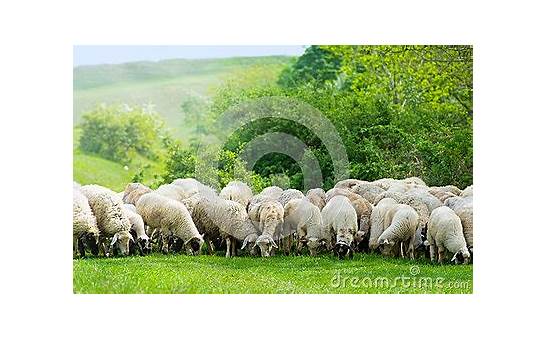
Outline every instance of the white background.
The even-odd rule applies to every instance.
[[[2,145],[0,223],[2,227],[0,284],[2,337],[51,336],[68,335],[75,338],[191,336],[224,337],[394,337],[447,338],[502,335],[533,336],[544,332],[544,230],[545,226],[544,175],[545,140],[544,107],[544,9],[532,1],[502,2],[459,1],[442,4],[438,1],[376,1],[372,3],[336,1],[195,1],[191,3],[160,1],[31,1],[3,2],[0,6],[0,79],[1,83],[0,136]],[[437,295],[322,295],[298,296],[224,295],[73,295],[70,223],[72,176],[72,46],[78,44],[283,44],[393,44],[400,43],[474,44],[474,131],[476,212],[475,216],[476,260],[474,266],[474,295]]]

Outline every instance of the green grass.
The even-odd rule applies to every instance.
[[[73,287],[75,293],[328,293],[472,293],[472,265],[433,265],[425,261],[412,261],[401,259],[386,258],[376,255],[355,255],[355,259],[341,261],[331,256],[310,257],[278,256],[269,258],[251,257],[239,257],[228,259],[221,256],[203,256],[168,255],[155,254],[145,257],[74,259],[73,264]]]

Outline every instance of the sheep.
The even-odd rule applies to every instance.
[[[457,263],[469,263],[470,255],[464,236],[461,221],[455,212],[446,206],[441,206],[434,210],[431,215],[428,227],[427,236],[427,241],[430,248],[430,256],[432,263],[437,261],[441,264],[443,262],[444,256],[446,250],[453,254],[451,261]]]
[[[358,229],[356,212],[348,198],[344,196],[339,195],[332,198],[325,206],[321,213],[325,229],[328,230],[331,235],[335,235],[335,244],[334,251],[340,260],[345,257],[353,258],[353,250],[352,248],[355,235]]]
[[[467,187],[461,192],[460,196],[464,198],[468,197],[473,196],[473,185],[471,185]]]
[[[152,191],[150,188],[140,183],[130,183],[125,187],[124,194],[124,195],[122,199],[124,203],[136,205],[136,203],[141,196]]]
[[[252,224],[244,207],[237,202],[216,197],[204,197],[199,200],[195,206],[193,215],[197,226],[203,233],[210,245],[218,237],[226,241],[226,258],[236,256],[237,251],[236,246],[238,241],[243,243],[241,249],[248,247],[254,247],[258,237],[257,232]]]
[[[373,207],[370,219],[370,223],[371,225],[370,230],[369,245],[369,249],[373,251],[377,249],[379,245],[378,239],[388,225],[385,225],[385,216],[390,208],[397,203],[394,199],[390,198],[385,198],[380,201],[377,205]]]
[[[402,180],[401,181],[408,184],[412,184],[422,186],[427,186],[426,184],[421,178],[417,177],[410,177]]]
[[[319,188],[309,189],[306,195],[307,199],[313,204],[319,208],[319,210],[322,210],[326,203],[326,196],[325,191],[321,188]]]
[[[433,195],[432,191],[438,191],[446,193],[448,193],[448,192],[458,196],[462,193],[462,190],[457,187],[458,186],[451,185],[448,185],[444,186],[433,186],[429,188],[429,192]]]
[[[390,198],[395,200],[398,201],[402,199],[404,195],[402,194],[404,193],[397,192],[385,191],[377,196],[373,203],[376,207],[379,203],[379,202],[386,198]]]
[[[355,179],[344,179],[346,180],[339,181],[334,187],[334,188],[347,189],[351,190],[350,189],[359,184],[364,182],[366,182],[361,180]]]
[[[85,257],[85,249],[87,246],[93,255],[97,256],[99,251],[99,231],[96,218],[92,211],[87,198],[81,192],[78,187],[73,188],[73,240],[74,256],[76,256],[76,247],[81,257]]]
[[[271,186],[264,188],[260,193],[260,195],[265,196],[271,197],[273,199],[278,199],[281,194],[282,194],[283,190],[283,189],[277,186]]]
[[[342,195],[348,198],[350,201],[357,214],[358,226],[358,230],[355,236],[355,247],[362,251],[368,251],[368,243],[370,227],[370,219],[373,206],[366,199],[355,193],[346,189],[334,188],[327,192],[327,202],[337,195]]]
[[[219,195],[223,199],[235,201],[247,208],[249,203],[253,196],[252,190],[247,184],[240,181],[230,181],[227,186],[222,189]]]
[[[418,223],[419,217],[417,213],[411,206],[403,204],[395,204],[390,207],[385,217],[385,224],[390,224],[383,232],[378,239],[379,245],[383,245],[385,248],[384,252],[393,253],[399,243],[400,247],[400,253],[403,258],[404,256],[404,248],[411,259],[415,259],[414,252],[414,246],[416,231],[418,227]]]
[[[300,191],[296,189],[287,189],[286,191],[285,189],[277,199],[283,206],[284,207],[288,201],[292,200],[293,199],[300,199],[305,197],[303,193]]]
[[[110,256],[118,251],[124,256],[129,254],[129,246],[134,240],[130,233],[131,225],[129,220],[123,210],[123,202],[114,192],[107,188],[97,185],[87,185],[80,188],[81,192],[87,197],[90,206],[97,220],[97,225],[99,229],[101,246],[99,247],[105,256]],[[109,247],[106,243],[108,237],[112,238]]]
[[[373,202],[379,194],[380,194],[386,191],[380,187],[368,182],[364,182],[354,186],[351,190],[351,191],[361,196],[370,202]]]
[[[161,250],[165,253],[169,253],[169,241],[168,237],[172,235],[175,240],[174,247],[176,247],[178,242],[182,241],[187,254],[192,255],[199,255],[203,242],[203,237],[198,231],[188,211],[183,203],[163,196],[154,192],[143,195],[138,201],[136,205],[137,213],[141,215],[144,221],[149,227],[149,231],[152,236],[156,229],[161,232],[162,242]]]
[[[436,197],[428,192],[428,190],[420,188],[412,188],[405,193],[403,196],[412,197],[420,201],[426,205],[428,209],[429,213],[433,211],[436,208],[444,204]]]
[[[465,198],[459,197],[453,197],[446,200],[444,204],[453,210],[461,220],[464,235],[467,245],[469,251],[473,256],[473,198],[471,194]]]
[[[193,194],[189,194],[179,186],[178,185],[170,184],[164,184],[160,186],[154,191],[154,192],[165,197],[176,200],[181,202],[185,199],[189,198]]]
[[[131,233],[134,239],[136,239],[136,246],[138,250],[141,255],[145,254],[149,254],[151,251],[151,242],[148,236],[145,231],[145,227],[144,222],[142,218],[136,211],[136,206],[129,204],[124,204],[123,208],[125,213],[131,224]],[[134,250],[134,246],[130,248]]]
[[[183,179],[176,179],[171,183],[178,186],[182,188],[188,197],[205,190],[209,190],[214,192],[216,195],[216,191],[212,188],[203,184],[197,180],[193,178],[187,178]]]
[[[455,194],[449,191],[441,189],[442,188],[433,187],[428,190],[429,193],[434,196],[438,199],[443,203],[449,198],[454,197],[459,195],[457,194]]]
[[[372,183],[372,184],[379,187],[384,190],[388,190],[392,184],[393,184],[399,181],[398,180],[391,178],[384,178],[376,180],[370,183]]]
[[[279,248],[275,241],[280,239],[284,226],[284,209],[280,202],[266,197],[262,201],[254,203],[249,210],[249,218],[254,223],[255,227],[260,234],[260,236],[257,242],[262,256],[270,256],[273,248]]]
[[[296,251],[300,255],[303,245],[307,244],[311,256],[315,256],[321,240],[324,240],[323,233],[323,225],[321,211],[317,206],[313,204],[306,198],[302,199],[292,199],[284,206],[284,226],[296,230],[298,242]]]

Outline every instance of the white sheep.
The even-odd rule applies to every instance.
[[[453,197],[446,200],[444,204],[453,210],[461,220],[464,236],[469,250],[473,255],[473,197],[474,196],[470,195],[464,198],[460,197]]]
[[[370,229],[369,247],[372,251],[376,250],[379,246],[378,240],[380,236],[389,225],[385,223],[385,217],[391,206],[398,204],[394,199],[390,198],[385,198],[380,201],[377,205],[373,207],[370,219],[371,228]]]
[[[338,195],[329,200],[328,202],[321,212],[324,225],[325,228],[330,231],[330,234],[335,235],[335,244],[334,251],[340,259],[346,256],[352,257],[353,253],[353,249],[352,248],[355,234],[358,231],[357,216],[356,212],[348,198],[344,196]]]
[[[334,188],[348,189],[349,190],[355,186],[363,182],[365,182],[364,181],[356,179],[344,179],[346,180],[342,180],[335,184]]]
[[[353,187],[352,187],[351,191],[361,196],[367,200],[368,201],[373,203],[378,195],[379,195],[384,192],[385,192],[385,190],[378,186],[374,184],[366,182],[361,182],[363,183],[358,184]]]
[[[325,191],[321,188],[313,188],[315,189],[310,189],[306,194],[307,199],[313,204],[319,208],[319,210],[322,210],[326,203],[326,196]]]
[[[391,178],[384,178],[376,180],[370,183],[377,186],[383,189],[384,190],[388,190],[392,184],[398,182],[398,180]]]
[[[144,195],[138,200],[136,205],[137,213],[141,215],[145,223],[148,225],[150,234],[152,236],[157,229],[160,233],[162,238],[162,250],[165,254],[169,252],[169,236],[173,236],[175,240],[174,247],[177,247],[178,242],[181,241],[188,255],[199,255],[203,241],[203,237],[199,233],[189,213],[184,204],[176,200],[165,197],[153,192]]]
[[[148,236],[145,231],[145,225],[143,219],[136,211],[136,206],[129,204],[124,204],[124,211],[131,224],[131,233],[136,243],[137,248],[140,254],[147,254],[151,252],[151,242]]]
[[[190,194],[186,192],[183,188],[177,185],[173,184],[164,184],[160,186],[154,191],[154,192],[165,197],[176,200],[181,202],[186,199],[192,196],[194,194]]]
[[[248,207],[249,203],[253,196],[252,190],[246,183],[239,181],[230,181],[221,191],[219,195],[221,198],[238,202],[246,208]]]
[[[401,181],[405,183],[410,184],[422,186],[427,186],[426,184],[421,178],[417,177],[409,177],[402,180]]]
[[[288,201],[292,200],[293,199],[301,199],[305,197],[305,195],[300,191],[296,189],[287,189],[286,191],[285,189],[277,199],[283,206],[284,207]]]
[[[279,248],[275,241],[280,239],[283,231],[284,223],[284,208],[279,201],[268,198],[266,195],[261,201],[251,204],[249,211],[249,216],[260,236],[257,241],[262,256],[270,256],[272,252],[273,248]]]
[[[85,185],[80,188],[81,192],[87,197],[90,206],[97,220],[97,225],[100,232],[100,238],[102,253],[107,256],[118,251],[123,255],[129,254],[129,244],[134,241],[130,233],[131,224],[123,210],[123,203],[116,193],[109,189],[98,185]],[[106,242],[108,237],[112,237],[109,247]]]
[[[197,180],[193,178],[187,178],[183,179],[176,179],[171,183],[178,186],[182,188],[186,194],[187,196],[191,196],[205,190],[211,190],[215,192],[216,195],[216,193],[213,188],[210,187],[203,184]]]
[[[255,245],[258,237],[257,233],[249,218],[245,208],[240,204],[234,201],[222,199],[218,197],[202,197],[194,207],[193,215],[198,228],[203,231],[206,238],[210,245],[219,237],[226,242],[226,257],[236,256],[237,252],[237,242],[242,242],[241,249]]]
[[[430,256],[432,261],[442,263],[446,250],[453,254],[452,262],[461,263],[461,262],[468,263],[470,259],[470,252],[468,251],[462,228],[461,220],[453,210],[446,206],[441,206],[434,210],[431,215],[428,227],[427,237],[427,241],[430,247]]]
[[[419,222],[419,217],[416,211],[411,206],[403,204],[395,204],[390,207],[385,217],[385,224],[390,224],[383,232],[378,239],[379,245],[384,245],[384,252],[395,254],[399,245],[401,257],[405,257],[405,253],[409,254],[410,259],[415,259],[414,253],[415,237]]]
[[[87,198],[79,191],[79,186],[73,188],[73,239],[74,257],[77,254],[76,249],[82,257],[84,257],[86,246],[94,256],[98,255],[99,249],[99,230],[95,216],[92,211]]]
[[[292,199],[284,206],[284,227],[297,230],[296,231],[298,241],[297,246],[297,253],[300,255],[303,245],[307,244],[311,255],[312,256],[316,255],[321,240],[324,240],[323,222],[322,221],[321,210],[306,198],[302,199]]]

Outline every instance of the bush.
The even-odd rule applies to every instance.
[[[97,154],[107,159],[124,163],[129,163],[136,154],[140,154],[150,159],[157,159],[157,149],[167,136],[163,130],[163,122],[157,114],[146,111],[140,107],[101,106],[83,116],[83,121],[81,125],[82,133],[79,142],[82,151]]]

